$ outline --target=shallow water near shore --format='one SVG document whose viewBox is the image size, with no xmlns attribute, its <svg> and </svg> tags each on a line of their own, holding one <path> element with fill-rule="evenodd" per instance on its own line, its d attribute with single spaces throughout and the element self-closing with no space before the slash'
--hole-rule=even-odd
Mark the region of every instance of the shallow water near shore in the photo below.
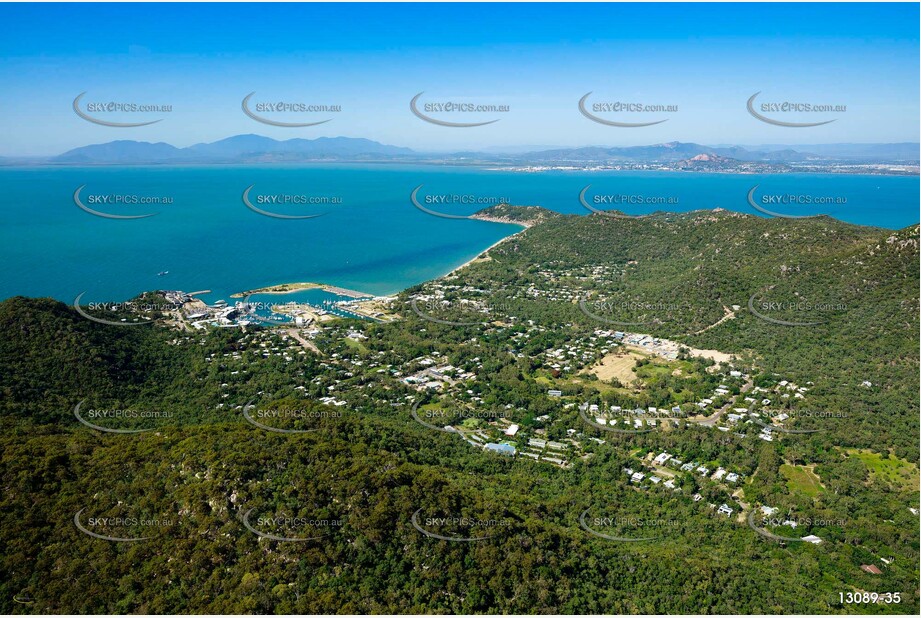
<svg viewBox="0 0 921 618">
<path fill-rule="evenodd" d="M 747 201 L 748 192 L 758 184 L 758 194 L 829 196 L 840 202 L 826 205 L 770 204 L 768 209 L 789 214 L 828 214 L 846 222 L 895 229 L 918 223 L 919 181 L 917 177 L 781 174 L 767 176 L 655 172 L 512 172 L 477 168 L 406 165 L 319 164 L 306 166 L 264 166 L 3 168 L 0 173 L 6 191 L 0 231 L 0 258 L 5 266 L 0 281 L 0 296 L 49 296 L 68 303 L 84 291 L 83 301 L 121 301 L 153 289 L 211 290 L 201 297 L 210 303 L 244 290 L 288 282 L 321 282 L 377 295 L 390 294 L 447 273 L 521 227 L 509 224 L 444 218 L 424 213 L 410 203 L 410 193 L 420 185 L 419 198 L 426 208 L 447 214 L 466 215 L 505 199 L 516 205 L 535 205 L 570 214 L 587 214 L 578 193 L 590 183 L 587 194 L 627 196 L 627 201 L 595 207 L 616 208 L 630 214 L 721 208 L 758 215 Z M 82 185 L 79 200 L 89 209 L 108 214 L 133 215 L 158 213 L 143 219 L 118 220 L 92 215 L 75 204 L 74 193 Z M 322 215 L 307 219 L 279 219 L 254 212 L 241 198 L 248 186 L 253 207 L 280 215 Z M 281 203 L 273 198 L 292 196 L 325 203 Z M 130 204 L 131 199 L 160 198 L 160 204 Z"/>
</svg>

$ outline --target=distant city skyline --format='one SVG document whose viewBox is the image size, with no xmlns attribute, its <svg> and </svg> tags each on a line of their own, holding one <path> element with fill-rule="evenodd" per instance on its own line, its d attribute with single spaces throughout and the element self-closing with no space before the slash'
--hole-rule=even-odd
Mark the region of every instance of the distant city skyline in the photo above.
<svg viewBox="0 0 921 618">
<path fill-rule="evenodd" d="M 741 145 L 918 142 L 919 131 L 918 4 L 809 4 L 588 4 L 224 5 L 29 5 L 0 5 L 2 140 L 0 156 L 47 156 L 82 146 L 120 140 L 163 142 L 182 147 L 250 132 L 275 138 L 359 137 L 424 152 L 491 151 L 528 148 L 646 145 L 673 141 Z M 79 117 L 72 108 L 75 97 L 85 92 L 81 105 L 115 102 L 172 106 L 169 112 L 96 115 L 116 122 L 162 120 L 156 124 L 125 129 L 100 125 Z M 342 111 L 276 114 L 269 109 L 256 115 L 282 122 L 330 122 L 297 128 L 275 126 L 255 120 L 242 111 L 241 101 L 252 92 L 251 111 L 271 101 L 339 106 Z M 441 113 L 424 108 L 446 102 L 495 106 L 495 113 Z M 769 107 L 782 102 L 844 106 L 840 111 L 793 114 Z M 745 105 L 757 91 L 756 111 L 782 122 L 835 122 L 806 128 L 782 126 L 754 118 Z M 671 111 L 607 112 L 602 106 L 614 102 L 640 103 Z M 590 91 L 584 107 L 602 120 L 651 125 L 639 127 L 610 126 L 587 118 L 578 103 Z M 435 123 L 411 113 L 410 100 L 423 91 L 416 108 Z M 474 123 L 499 121 L 476 127 L 439 126 L 438 122 Z"/>
</svg>

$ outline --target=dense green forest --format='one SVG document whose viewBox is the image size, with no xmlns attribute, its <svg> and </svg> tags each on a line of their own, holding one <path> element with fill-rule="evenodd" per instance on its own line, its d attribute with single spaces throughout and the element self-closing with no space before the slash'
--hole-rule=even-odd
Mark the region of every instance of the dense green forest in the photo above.
<svg viewBox="0 0 921 618">
<path fill-rule="evenodd" d="M 919 608 L 919 447 L 918 228 L 890 231 L 849 225 L 826 218 L 781 220 L 714 212 L 632 218 L 543 216 L 526 212 L 533 226 L 491 250 L 488 257 L 448 277 L 406 290 L 398 300 L 401 319 L 386 324 L 345 318 L 324 324 L 309 351 L 278 328 L 176 330 L 157 324 L 126 327 L 94 323 L 58 301 L 16 297 L 0 303 L 0 420 L 3 426 L 0 513 L 0 610 L 9 613 L 917 613 Z M 795 421 L 815 433 L 781 435 L 775 440 L 683 422 L 669 430 L 617 435 L 583 423 L 576 405 L 689 405 L 726 381 L 728 401 L 741 401 L 743 378 L 729 384 L 729 366 L 682 354 L 675 361 L 638 360 L 632 386 L 593 378 L 581 371 L 613 349 L 598 329 L 640 332 L 737 355 L 733 365 L 760 388 L 775 389 L 781 378 L 809 385 L 808 406 L 837 414 Z M 413 404 L 499 410 L 525 434 L 579 444 L 565 467 L 489 452 L 413 421 Z M 651 469 L 650 457 L 664 450 L 713 469 L 718 465 L 742 475 L 738 496 L 704 476 L 676 474 L 677 490 L 633 484 L 624 469 Z M 736 515 L 763 504 L 805 524 L 775 533 L 820 536 L 821 544 L 773 541 L 757 533 Z M 453 368 L 451 389 L 423 390 L 405 381 L 432 363 Z M 900 593 L 900 603 L 840 604 L 840 592 Z M 569 345 L 583 354 L 578 368 L 554 370 L 545 352 Z M 789 327 L 760 318 L 747 308 L 753 294 L 774 320 L 812 324 Z M 444 322 L 409 311 L 410 299 L 436 297 L 440 302 L 420 305 Z M 263 422 L 288 432 L 267 431 L 247 421 L 247 408 Z M 105 426 L 137 433 L 94 431 L 79 419 Z M 720 517 L 711 506 L 729 503 L 735 516 Z M 515 219 L 515 209 L 504 206 L 490 216 Z M 815 310 L 784 301 L 805 298 Z M 100 410 L 130 413 L 92 417 Z"/>
</svg>

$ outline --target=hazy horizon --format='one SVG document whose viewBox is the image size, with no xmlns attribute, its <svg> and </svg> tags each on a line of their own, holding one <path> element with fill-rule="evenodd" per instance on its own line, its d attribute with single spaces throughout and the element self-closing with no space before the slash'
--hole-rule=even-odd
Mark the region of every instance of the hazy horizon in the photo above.
<svg viewBox="0 0 921 618">
<path fill-rule="evenodd" d="M 736 147 L 751 151 L 759 151 L 770 152 L 785 149 L 792 149 L 806 153 L 810 147 L 883 146 L 892 146 L 905 144 L 921 145 L 919 141 L 889 142 L 838 142 L 799 144 L 784 143 L 778 144 L 707 143 L 687 142 L 681 140 L 667 140 L 640 144 L 622 145 L 599 143 L 590 143 L 570 146 L 560 145 L 542 145 L 528 146 L 524 145 L 492 146 L 476 149 L 429 148 L 419 149 L 397 143 L 380 143 L 385 146 L 411 149 L 414 154 L 429 155 L 455 154 L 462 152 L 475 152 L 483 154 L 525 154 L 556 150 L 599 148 L 605 149 L 655 146 L 673 143 L 687 144 L 692 143 L 715 149 Z M 154 145 L 159 144 L 166 144 L 179 149 L 186 149 L 195 146 L 216 143 L 239 137 L 250 136 L 269 138 L 281 142 L 291 139 L 370 139 L 360 136 L 338 135 L 311 137 L 272 137 L 259 133 L 243 133 L 217 138 L 212 141 L 181 145 L 162 140 L 124 139 L 116 139 L 79 145 L 64 151 L 28 155 L 18 154 L 7 154 L 0 157 L 15 159 L 35 159 L 54 158 L 70 151 L 88 147 L 110 144 L 114 142 L 134 142 Z"/>
</svg>

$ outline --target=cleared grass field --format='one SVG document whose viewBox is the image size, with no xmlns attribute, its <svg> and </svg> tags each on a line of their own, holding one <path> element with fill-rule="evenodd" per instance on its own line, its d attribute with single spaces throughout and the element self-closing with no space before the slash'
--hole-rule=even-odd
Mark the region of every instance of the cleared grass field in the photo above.
<svg viewBox="0 0 921 618">
<path fill-rule="evenodd" d="M 622 353 L 618 352 L 609 354 L 602 358 L 600 362 L 593 366 L 583 370 L 582 373 L 593 373 L 602 381 L 608 381 L 615 378 L 625 385 L 630 383 L 637 377 L 633 370 L 636 360 L 644 357 L 643 355 L 633 352 Z"/>
<path fill-rule="evenodd" d="M 358 341 L 349 338 L 345 338 L 345 343 L 348 347 L 356 349 L 363 353 L 368 353 L 368 348 Z"/>
<path fill-rule="evenodd" d="M 808 467 L 784 464 L 780 466 L 780 471 L 788 480 L 787 485 L 791 492 L 800 493 L 811 497 L 815 497 L 825 489 L 821 486 L 819 477 Z"/>
<path fill-rule="evenodd" d="M 885 459 L 882 454 L 866 450 L 850 449 L 846 451 L 848 455 L 860 459 L 870 471 L 872 482 L 883 481 L 895 487 L 909 489 L 917 489 L 919 482 L 919 472 L 917 467 L 909 461 L 890 456 Z"/>
<path fill-rule="evenodd" d="M 636 372 L 637 376 L 644 379 L 658 379 L 671 375 L 685 377 L 693 374 L 694 370 L 694 364 L 687 361 L 659 361 L 657 360 L 638 368 Z"/>
</svg>

